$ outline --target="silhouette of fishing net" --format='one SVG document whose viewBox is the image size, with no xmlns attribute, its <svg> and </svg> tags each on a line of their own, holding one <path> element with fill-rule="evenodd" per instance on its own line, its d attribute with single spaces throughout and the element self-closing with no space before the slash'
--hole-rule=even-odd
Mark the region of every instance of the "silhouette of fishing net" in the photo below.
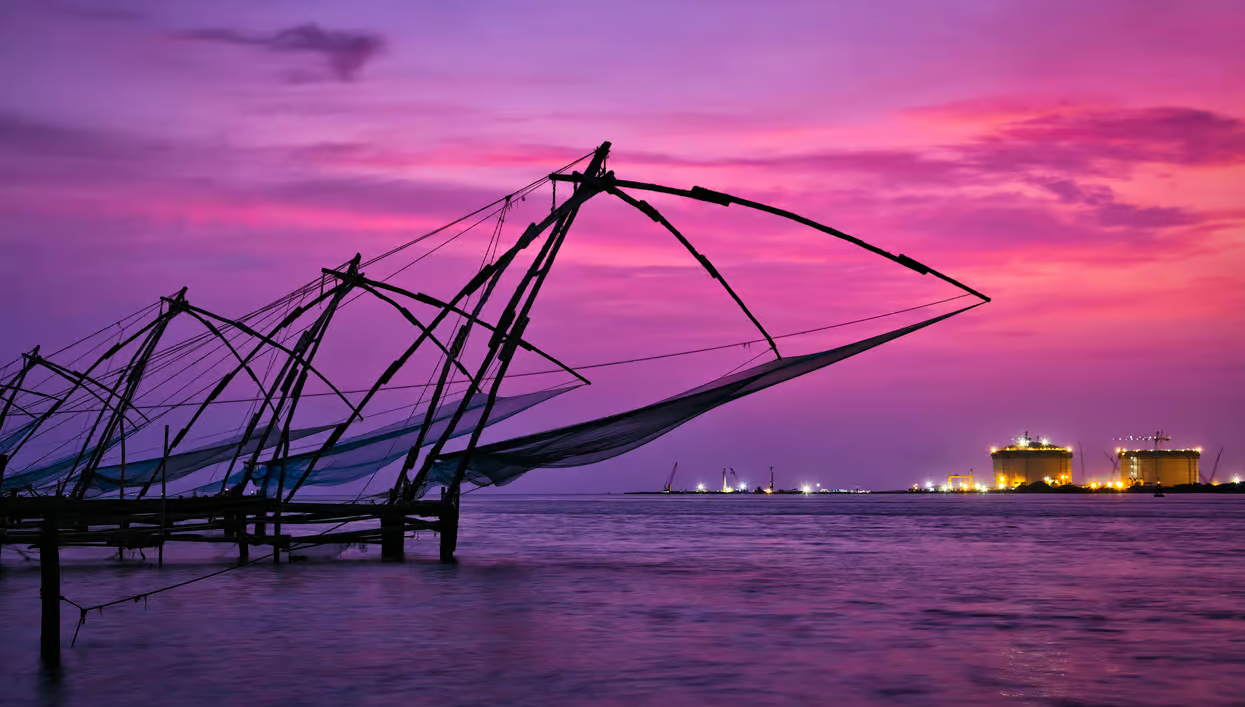
<svg viewBox="0 0 1245 707">
<path fill-rule="evenodd" d="M 265 427 L 255 431 L 239 453 L 244 434 L 240 433 L 227 440 L 168 456 L 166 473 L 161 472 L 162 457 L 127 462 L 122 480 L 120 464 L 98 467 L 89 484 L 95 495 L 126 489 L 136 490 L 149 483 L 175 481 L 217 464 L 252 455 L 262 444 L 265 449 L 277 446 L 279 434 L 265 435 Z M 418 439 L 423 417 L 417 425 L 406 419 L 341 441 L 323 453 L 304 485 L 329 486 L 345 484 L 373 474 L 405 455 Z M 262 470 L 248 474 L 245 468 L 230 474 L 226 488 L 251 480 L 265 492 L 279 483 L 281 466 L 285 471 L 287 484 L 297 481 L 317 454 L 313 451 L 289 456 L 274 463 L 266 461 Z M 82 460 L 91 458 L 93 448 L 80 456 L 76 451 L 49 464 L 5 476 L 3 489 L 48 486 L 71 472 Z M 570 386 L 516 396 L 499 398 L 489 416 L 488 425 L 494 424 L 578 386 Z M 454 400 L 437 408 L 424 444 L 428 446 L 444 432 L 462 400 Z M 487 395 L 475 394 L 452 437 L 457 437 L 470 432 L 480 420 Z M 290 430 L 289 438 L 294 441 L 334 429 L 336 424 Z M 216 481 L 182 493 L 210 494 L 220 490 L 222 482 Z M 110 447 L 120 442 L 116 437 Z"/>
<path fill-rule="evenodd" d="M 229 488 L 248 481 L 258 486 L 264 496 L 277 488 L 284 470 L 286 488 L 290 488 L 302 475 L 319 453 L 315 467 L 304 482 L 304 486 L 333 486 L 346 484 L 371 475 L 400 459 L 419 441 L 424 415 L 420 414 L 415 425 L 409 420 L 394 423 L 360 435 L 344 439 L 322 453 L 311 451 L 294 455 L 272 462 L 266 462 L 264 468 L 250 473 L 245 469 L 232 473 L 226 483 Z M 485 425 L 495 424 L 579 386 L 566 386 L 543 391 L 498 398 Z M 424 446 L 430 445 L 444 433 L 461 403 L 460 399 L 440 405 L 434 412 L 432 421 L 424 438 Z M 451 435 L 457 437 L 470 433 L 481 420 L 488 396 L 478 393 L 473 395 L 463 416 Z M 194 492 L 213 493 L 221 489 L 220 481 L 197 488 Z"/>
<path fill-rule="evenodd" d="M 0 485 L 0 492 L 18 489 L 39 488 L 51 485 L 70 473 L 85 460 L 89 459 L 95 454 L 97 447 L 93 446 L 82 452 L 76 451 L 61 457 L 54 461 L 40 466 L 24 469 L 16 473 L 6 473 Z M 113 436 L 109 443 L 109 448 L 120 442 L 121 436 Z M 126 431 L 125 438 L 131 436 L 136 430 Z"/>
<path fill-rule="evenodd" d="M 6 453 L 21 440 L 24 435 L 36 425 L 34 420 L 17 428 L 12 432 L 6 436 L 0 438 L 0 454 Z"/>
<path fill-rule="evenodd" d="M 102 492 L 115 491 L 122 487 L 122 480 L 126 488 L 132 489 L 152 482 L 177 480 L 215 464 L 232 460 L 234 456 L 245 457 L 254 453 L 262 443 L 265 448 L 276 446 L 280 436 L 274 432 L 266 435 L 266 428 L 261 427 L 255 431 L 239 453 L 239 445 L 243 442 L 244 432 L 222 442 L 169 456 L 166 473 L 160 473 L 161 458 L 148 459 L 126 463 L 125 478 L 121 479 L 121 464 L 98 467 L 91 479 L 90 487 Z M 289 438 L 293 441 L 331 430 L 335 425 L 290 430 Z"/>
<path fill-rule="evenodd" d="M 540 468 L 564 468 L 588 465 L 612 458 L 646 444 L 698 416 L 724 404 L 840 361 L 965 311 L 971 306 L 858 342 L 823 352 L 784 358 L 761 364 L 642 408 L 560 428 L 477 447 L 470 456 L 463 480 L 479 486 L 508 484 L 529 471 Z M 464 451 L 441 456 L 431 469 L 421 493 L 434 484 L 450 484 L 462 461 Z"/>
</svg>

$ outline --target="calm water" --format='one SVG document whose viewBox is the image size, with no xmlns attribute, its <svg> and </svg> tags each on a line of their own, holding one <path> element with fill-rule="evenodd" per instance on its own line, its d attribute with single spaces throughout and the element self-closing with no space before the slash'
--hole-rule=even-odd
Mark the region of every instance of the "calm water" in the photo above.
<svg viewBox="0 0 1245 707">
<path fill-rule="evenodd" d="M 59 682 L 46 681 L 38 671 L 38 567 L 5 550 L 0 584 L 0 703 L 66 705 L 579 705 L 1245 705 L 1245 498 L 1169 497 L 927 497 L 923 496 L 466 498 L 459 565 L 439 566 L 432 536 L 407 543 L 413 559 L 396 565 L 356 551 L 297 564 L 252 566 L 90 618 L 75 649 L 67 648 L 77 612 L 65 611 L 65 670 Z M 228 555 L 179 556 L 159 571 L 139 561 L 67 563 L 63 593 L 80 603 L 108 600 L 211 572 Z"/>
</svg>

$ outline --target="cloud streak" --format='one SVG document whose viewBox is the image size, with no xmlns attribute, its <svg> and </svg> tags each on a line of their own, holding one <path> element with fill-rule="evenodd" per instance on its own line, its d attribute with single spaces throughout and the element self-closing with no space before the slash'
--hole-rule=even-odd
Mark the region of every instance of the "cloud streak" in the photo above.
<svg viewBox="0 0 1245 707">
<path fill-rule="evenodd" d="M 209 28 L 179 32 L 176 36 L 191 41 L 257 48 L 280 54 L 309 54 L 319 57 L 326 65 L 332 77 L 341 82 L 350 82 L 356 80 L 364 67 L 382 53 L 386 43 L 380 35 L 368 32 L 325 29 L 313 22 L 294 26 L 268 34 L 251 33 L 235 29 Z"/>
</svg>

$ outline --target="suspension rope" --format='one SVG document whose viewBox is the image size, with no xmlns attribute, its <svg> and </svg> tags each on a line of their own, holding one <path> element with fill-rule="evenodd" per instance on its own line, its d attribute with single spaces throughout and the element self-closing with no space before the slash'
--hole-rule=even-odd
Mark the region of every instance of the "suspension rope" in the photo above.
<svg viewBox="0 0 1245 707">
<path fill-rule="evenodd" d="M 141 600 L 145 601 L 152 596 L 165 592 L 219 576 L 223 574 L 254 565 L 273 557 L 279 550 L 274 551 L 254 560 L 232 566 L 204 575 L 153 590 L 132 595 L 119 599 L 85 607 L 63 595 L 59 595 L 59 599 L 79 609 L 80 615 L 71 644 L 71 648 L 75 647 L 81 629 L 85 623 L 89 612 L 98 610 L 101 615 L 105 608 L 127 603 L 136 603 Z M 313 539 L 334 531 L 355 520 L 346 520 L 309 538 Z M 287 549 L 287 553 L 317 545 L 313 542 L 304 542 L 293 545 Z"/>
<path fill-rule="evenodd" d="M 648 356 L 574 366 L 569 367 L 577 371 L 619 366 L 718 351 L 765 342 L 763 338 Z M 968 293 L 952 297 L 869 317 L 774 336 L 773 339 L 783 339 L 806 335 L 876 320 L 922 309 L 970 296 Z M 508 378 L 537 376 L 558 373 L 565 373 L 564 369 L 547 369 L 536 371 L 506 374 Z M 407 385 L 383 386 L 378 390 L 387 391 L 407 390 L 429 387 L 430 384 L 405 384 Z M 135 406 L 139 409 L 172 408 L 200 404 L 198 403 L 181 403 L 169 405 Z M 212 404 L 233 404 L 254 402 L 256 398 L 238 398 L 240 399 L 218 400 Z M 336 394 L 327 392 L 304 393 L 302 397 L 318 397 Z M 345 395 L 367 393 L 365 389 L 340 391 Z M 64 412 L 89 412 L 93 410 L 79 409 Z M 491 375 L 483 380 L 492 380 Z"/>
</svg>

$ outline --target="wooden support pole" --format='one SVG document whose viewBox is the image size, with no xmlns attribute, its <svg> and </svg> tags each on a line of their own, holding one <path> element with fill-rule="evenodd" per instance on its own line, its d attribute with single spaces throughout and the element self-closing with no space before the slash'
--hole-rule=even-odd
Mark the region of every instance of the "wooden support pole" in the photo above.
<svg viewBox="0 0 1245 707">
<path fill-rule="evenodd" d="M 167 537 L 167 465 L 169 453 L 169 425 L 165 425 L 164 432 L 164 442 L 163 455 L 161 467 L 161 541 L 158 550 L 158 566 L 162 568 L 163 564 L 163 554 L 164 542 Z"/>
<path fill-rule="evenodd" d="M 455 561 L 454 554 L 456 550 L 459 521 L 458 492 L 450 493 L 443 487 L 442 492 L 442 502 L 440 518 L 440 561 L 444 563 L 451 563 Z"/>
<path fill-rule="evenodd" d="M 276 505 L 273 515 L 274 519 L 273 528 L 273 535 L 279 538 L 281 534 L 281 504 L 283 495 L 286 466 L 284 456 L 288 456 L 289 449 L 288 432 L 289 427 L 288 423 L 283 431 L 282 438 L 278 448 L 284 455 L 280 463 L 280 477 L 278 481 L 278 491 L 275 499 Z M 273 558 L 274 564 L 280 564 L 281 547 L 274 539 L 273 552 Z"/>
<path fill-rule="evenodd" d="M 40 541 L 41 599 L 41 659 L 45 668 L 54 670 L 60 666 L 61 658 L 60 633 L 60 573 L 58 527 L 58 517 L 53 511 L 45 515 Z"/>
<path fill-rule="evenodd" d="M 0 553 L 2 553 L 7 534 L 7 530 L 9 523 L 8 519 L 4 514 L 0 514 Z M 0 451 L 0 488 L 2 488 L 4 475 L 8 460 L 8 456 Z M 0 562 L 0 570 L 3 570 L 3 564 Z M 2 490 L 0 490 L 0 495 L 2 495 Z"/>
<path fill-rule="evenodd" d="M 380 520 L 382 537 L 381 546 L 382 560 L 402 560 L 404 555 L 405 516 L 402 512 L 389 506 L 381 516 Z"/>
<path fill-rule="evenodd" d="M 119 487 L 119 500 L 125 500 L 125 480 L 127 459 L 126 450 L 126 438 L 124 424 L 124 416 L 121 417 L 120 424 L 120 451 L 121 455 L 120 464 Z"/>
<path fill-rule="evenodd" d="M 245 513 L 240 513 L 235 516 L 237 523 L 236 538 L 238 543 L 239 555 L 239 563 L 245 563 L 249 561 L 249 544 L 247 540 L 247 517 Z"/>
</svg>

